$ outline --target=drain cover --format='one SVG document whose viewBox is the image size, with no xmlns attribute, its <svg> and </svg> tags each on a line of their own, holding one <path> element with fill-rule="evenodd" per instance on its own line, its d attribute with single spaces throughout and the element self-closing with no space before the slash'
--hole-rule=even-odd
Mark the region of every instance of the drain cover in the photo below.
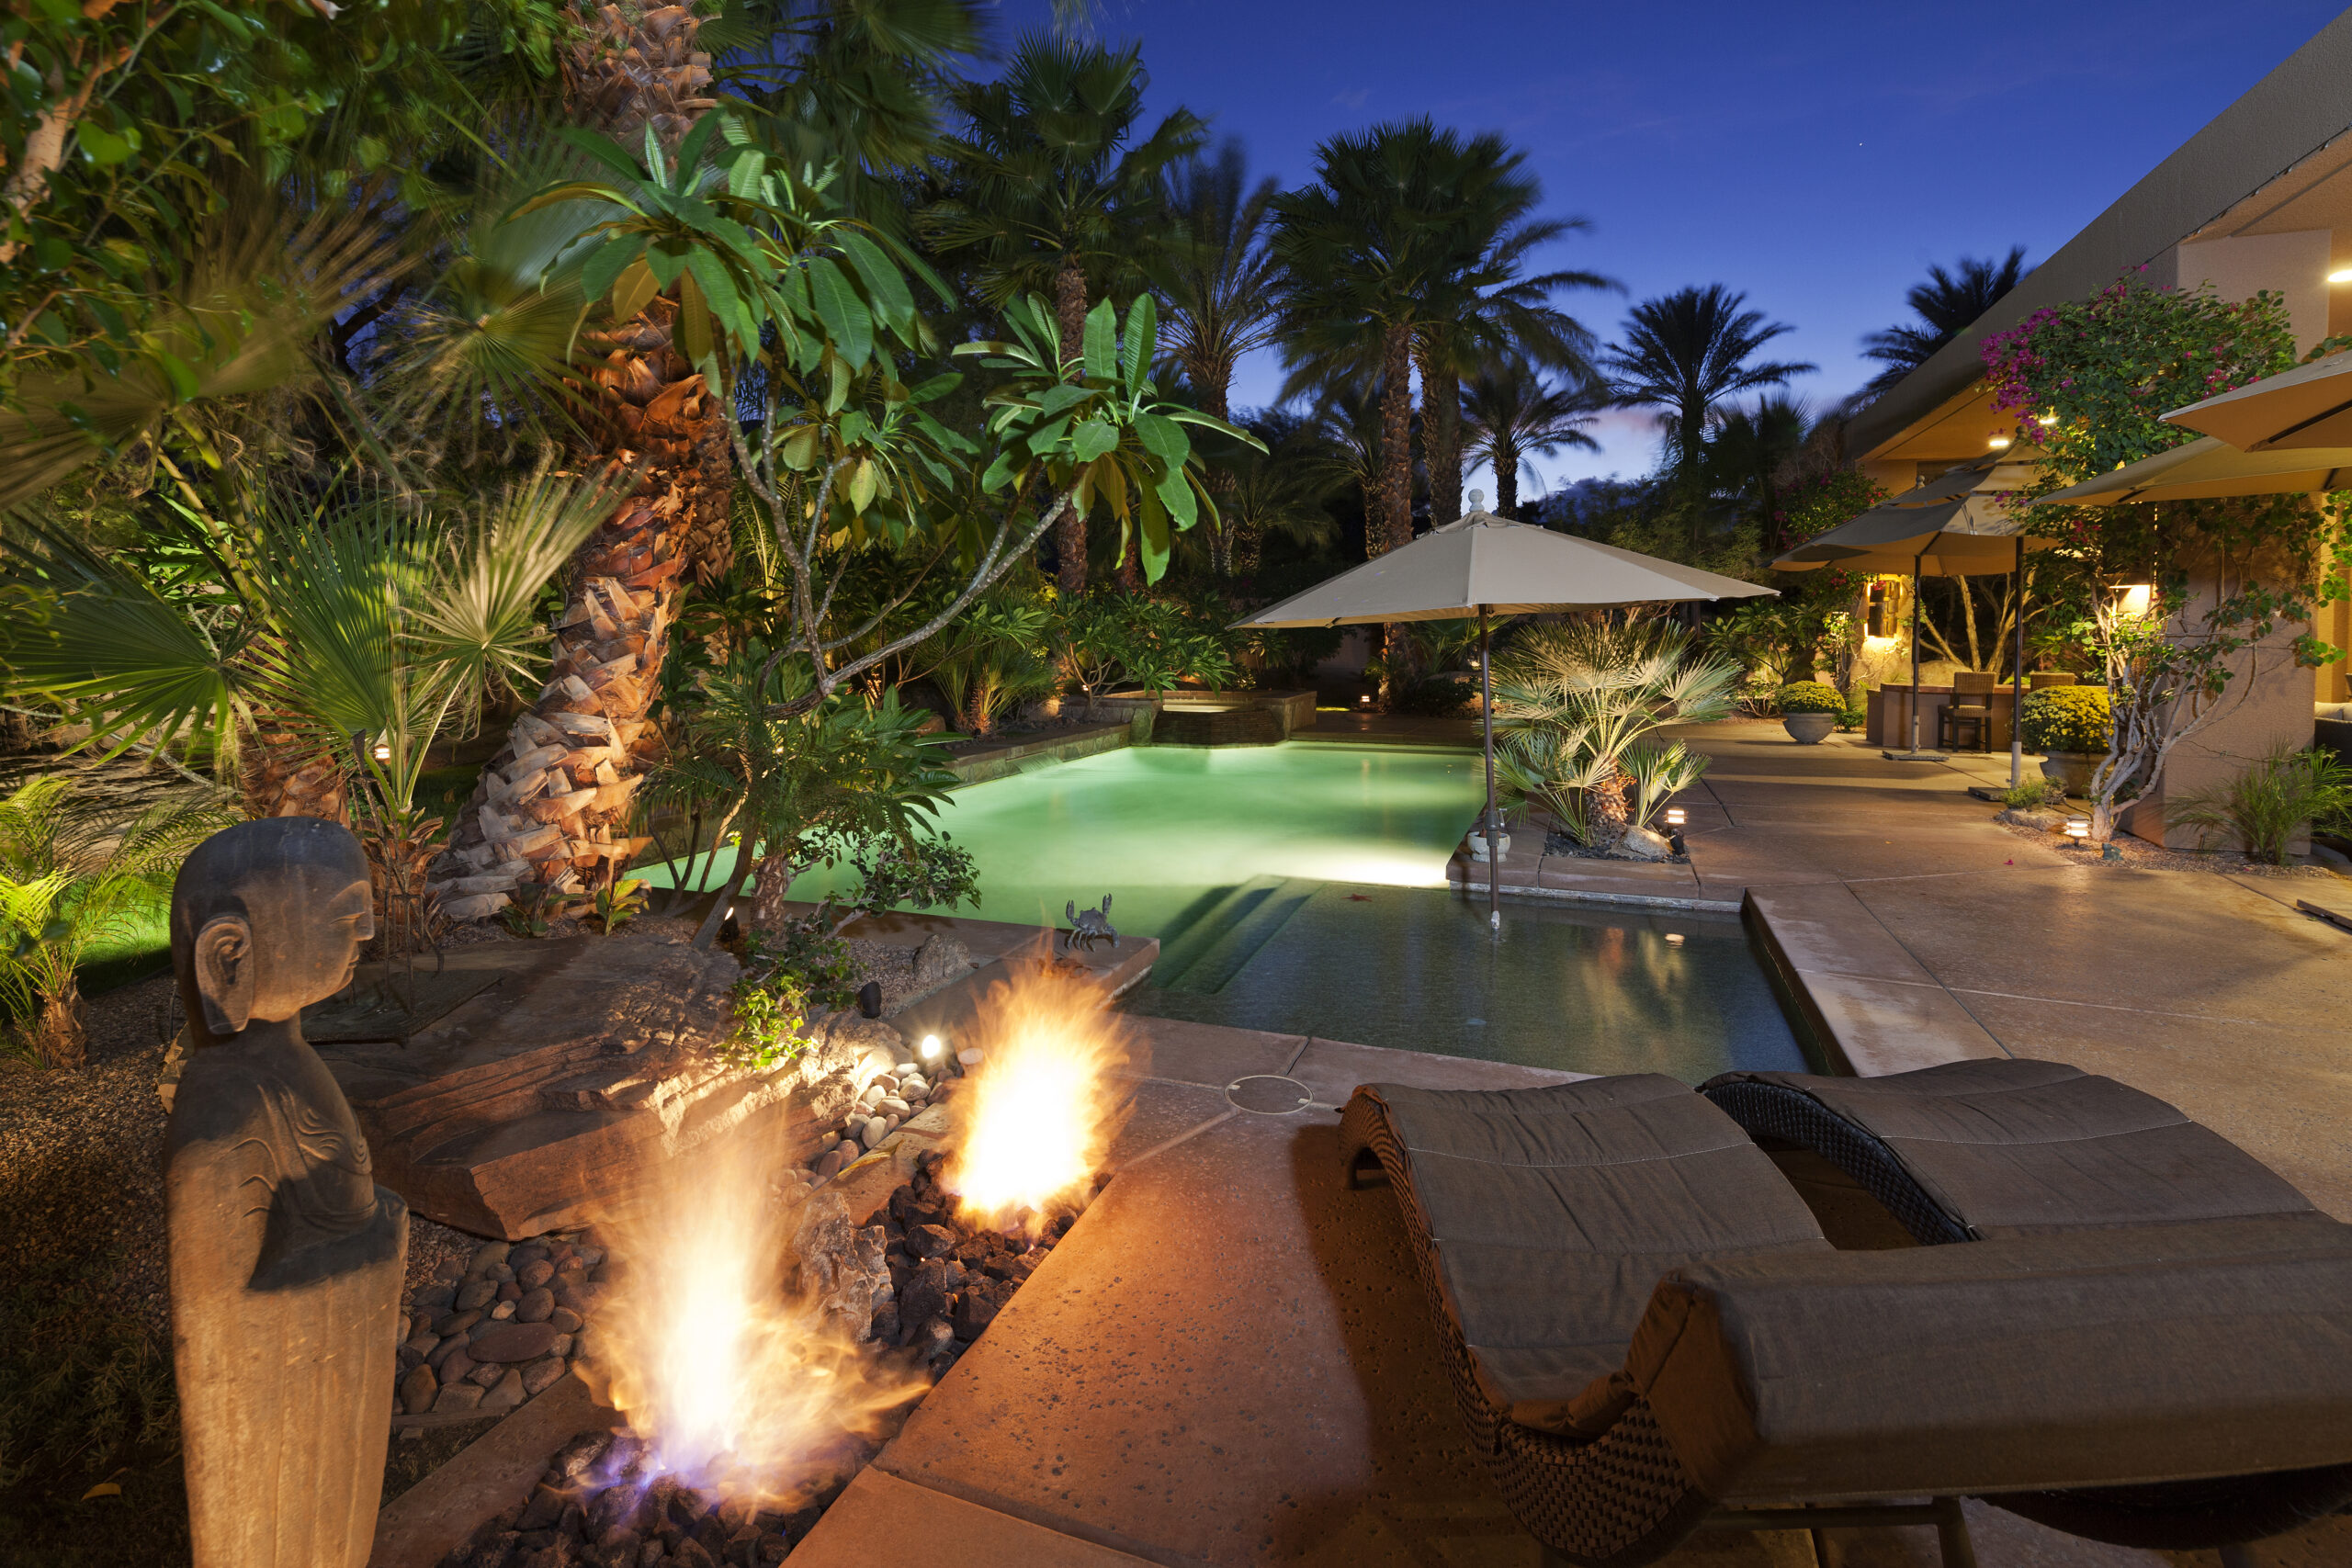
<svg viewBox="0 0 2352 1568">
<path fill-rule="evenodd" d="M 1228 1102 L 1239 1110 L 1264 1114 L 1285 1114 L 1306 1108 L 1314 1103 L 1304 1084 L 1291 1077 L 1270 1075 L 1253 1075 L 1238 1079 L 1227 1085 L 1226 1092 Z"/>
</svg>

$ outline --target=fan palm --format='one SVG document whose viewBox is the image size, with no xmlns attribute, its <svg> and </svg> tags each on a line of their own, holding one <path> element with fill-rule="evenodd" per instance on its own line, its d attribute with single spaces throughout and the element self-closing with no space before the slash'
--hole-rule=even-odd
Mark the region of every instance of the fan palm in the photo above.
<svg viewBox="0 0 2352 1568">
<path fill-rule="evenodd" d="M 1810 412 L 1804 400 L 1784 396 L 1767 396 L 1753 408 L 1719 411 L 1706 448 L 1705 466 L 1710 491 L 1715 495 L 1743 506 L 1757 520 L 1761 536 L 1776 552 L 1782 544 L 1781 502 L 1809 433 Z"/>
<path fill-rule="evenodd" d="M 1938 263 L 1928 266 L 1928 281 L 1912 286 L 1905 298 L 1921 324 L 1901 324 L 1864 336 L 1862 354 L 1887 367 L 1864 388 L 1865 393 L 1883 392 L 1921 365 L 1981 317 L 2021 281 L 2025 272 L 2025 246 L 2013 246 L 2001 262 L 1963 256 L 1950 271 Z"/>
<path fill-rule="evenodd" d="M 71 778 L 54 774 L 28 781 L 0 802 L 0 1010 L 10 1020 L 28 1020 L 23 1041 L 36 1059 L 49 1066 L 79 1066 L 87 1055 L 85 1010 L 76 978 L 78 966 L 94 946 L 130 926 L 164 894 L 188 850 L 236 818 L 223 802 L 209 799 L 156 804 L 125 823 L 74 798 Z"/>
<path fill-rule="evenodd" d="M 1064 361 L 1079 357 L 1091 300 L 1137 293 L 1147 283 L 1140 262 L 1166 225 L 1162 175 L 1178 161 L 1196 152 L 1204 138 L 1203 121 L 1180 107 L 1138 139 L 1148 77 L 1136 44 L 1117 50 L 1035 32 L 1021 38 L 1005 75 L 994 82 L 965 85 L 954 95 L 967 127 L 944 145 L 951 188 L 919 216 L 919 227 L 939 251 L 978 253 L 983 297 L 1000 307 L 1028 292 L 1052 299 Z M 1085 516 L 1073 507 L 1065 513 L 1057 536 L 1060 581 L 1067 591 L 1083 591 L 1087 573 Z"/>
<path fill-rule="evenodd" d="M 1498 778 L 1515 795 L 1546 807 L 1560 824 L 1589 847 L 1609 848 L 1703 773 L 1707 760 L 1678 740 L 1659 740 L 1655 733 L 1668 724 L 1713 721 L 1729 713 L 1741 671 L 1730 660 L 1691 655 L 1690 632 L 1662 621 L 1626 624 L 1569 624 L 1532 628 L 1495 662 L 1495 704 Z"/>
<path fill-rule="evenodd" d="M 1250 421 L 1251 431 L 1264 445 L 1264 451 L 1241 451 L 1226 470 L 1231 482 L 1224 496 L 1227 525 L 1220 537 L 1227 555 L 1215 569 L 1222 575 L 1249 576 L 1256 572 L 1261 547 L 1269 536 L 1279 535 L 1309 550 L 1329 547 L 1337 533 L 1326 503 L 1337 489 L 1352 479 L 1362 483 L 1351 462 L 1333 450 L 1317 423 L 1293 414 L 1268 412 Z"/>
<path fill-rule="evenodd" d="M 1710 417 L 1718 405 L 1743 393 L 1781 383 L 1818 367 L 1804 362 L 1756 361 L 1755 356 L 1768 343 L 1794 329 L 1784 323 L 1768 322 L 1760 311 L 1744 309 L 1746 295 L 1719 285 L 1689 288 L 1637 304 L 1624 326 L 1624 344 L 1604 356 L 1621 405 L 1661 410 L 1669 446 L 1669 466 L 1687 486 L 1700 479 Z"/>
<path fill-rule="evenodd" d="M 1599 449 L 1588 428 L 1609 404 L 1608 390 L 1590 379 L 1551 382 L 1527 360 L 1511 358 L 1481 374 L 1468 386 L 1464 402 L 1471 438 L 1464 457 L 1470 462 L 1487 464 L 1492 468 L 1497 487 L 1496 513 L 1506 517 L 1517 514 L 1519 479 L 1522 469 L 1533 476 L 1531 457 L 1552 457 L 1564 448 Z"/>
</svg>

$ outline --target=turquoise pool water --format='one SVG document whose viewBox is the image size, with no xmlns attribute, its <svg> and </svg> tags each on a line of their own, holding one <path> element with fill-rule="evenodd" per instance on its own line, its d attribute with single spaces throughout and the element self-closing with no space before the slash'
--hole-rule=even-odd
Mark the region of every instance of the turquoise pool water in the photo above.
<svg viewBox="0 0 2352 1568">
<path fill-rule="evenodd" d="M 1290 743 L 1272 747 L 1125 749 L 957 789 L 939 825 L 976 856 L 982 893 L 979 918 L 1019 923 L 1062 924 L 1069 901 L 1085 908 L 1112 894 L 1112 922 L 1124 934 L 1168 938 L 1211 891 L 1263 876 L 1442 888 L 1446 861 L 1477 808 L 1484 787 L 1479 758 L 1461 751 Z M 848 876 L 820 872 L 795 883 L 793 897 L 812 898 L 847 885 Z"/>
<path fill-rule="evenodd" d="M 1695 1082 L 1731 1067 L 1804 1069 L 1806 1062 L 1736 918 L 1662 916 L 1534 903 L 1506 903 L 1501 935 L 1489 931 L 1484 908 L 1446 890 L 1445 863 L 1483 796 L 1481 761 L 1469 752 L 1294 743 L 1266 748 L 1123 750 L 956 791 L 940 824 L 976 856 L 983 896 L 979 918 L 1058 926 L 1069 900 L 1090 906 L 1111 894 L 1113 923 L 1125 935 L 1160 938 L 1160 964 L 1124 1004 L 1138 1013 L 1594 1073 L 1657 1071 Z M 834 889 L 822 874 L 795 884 L 796 898 Z"/>
</svg>

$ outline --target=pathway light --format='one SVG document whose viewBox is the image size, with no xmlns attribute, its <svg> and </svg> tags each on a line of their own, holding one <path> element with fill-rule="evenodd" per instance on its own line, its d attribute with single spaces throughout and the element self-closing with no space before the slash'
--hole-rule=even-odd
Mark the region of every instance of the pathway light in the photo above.
<svg viewBox="0 0 2352 1568">
<path fill-rule="evenodd" d="M 2072 818 L 2067 821 L 2064 827 L 2064 834 L 2077 848 L 2086 843 L 2089 829 L 2089 822 L 2083 818 Z"/>
<path fill-rule="evenodd" d="M 921 1039 L 919 1050 L 923 1060 L 928 1061 L 937 1060 L 944 1047 L 939 1035 L 933 1033 L 925 1035 Z"/>
</svg>

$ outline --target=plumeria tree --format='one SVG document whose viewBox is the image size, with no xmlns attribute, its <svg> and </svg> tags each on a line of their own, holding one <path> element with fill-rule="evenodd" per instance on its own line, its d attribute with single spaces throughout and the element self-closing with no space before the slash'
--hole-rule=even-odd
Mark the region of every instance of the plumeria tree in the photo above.
<svg viewBox="0 0 2352 1568">
<path fill-rule="evenodd" d="M 2120 803 L 2158 787 L 2173 749 L 2223 710 L 2233 684 L 2285 626 L 2303 626 L 2291 649 L 2298 664 L 2324 664 L 2338 655 L 2307 629 L 2319 607 L 2345 593 L 2343 531 L 2315 497 L 2290 495 L 2104 507 L 2040 506 L 2030 513 L 2034 532 L 2059 537 L 2058 568 L 2036 575 L 2062 597 L 2059 615 L 2104 668 L 2114 721 L 2113 737 L 2089 786 L 2094 841 L 2111 838 Z M 2017 416 L 2018 438 L 2041 446 L 2047 457 L 2019 501 L 2029 501 L 2195 438 L 2193 432 L 2161 422 L 2162 413 L 2289 368 L 2294 362 L 2292 332 L 2279 295 L 2225 301 L 2208 287 L 2192 291 L 2152 288 L 2127 277 L 2088 299 L 2043 310 L 1983 345 L 1997 409 Z"/>
</svg>

